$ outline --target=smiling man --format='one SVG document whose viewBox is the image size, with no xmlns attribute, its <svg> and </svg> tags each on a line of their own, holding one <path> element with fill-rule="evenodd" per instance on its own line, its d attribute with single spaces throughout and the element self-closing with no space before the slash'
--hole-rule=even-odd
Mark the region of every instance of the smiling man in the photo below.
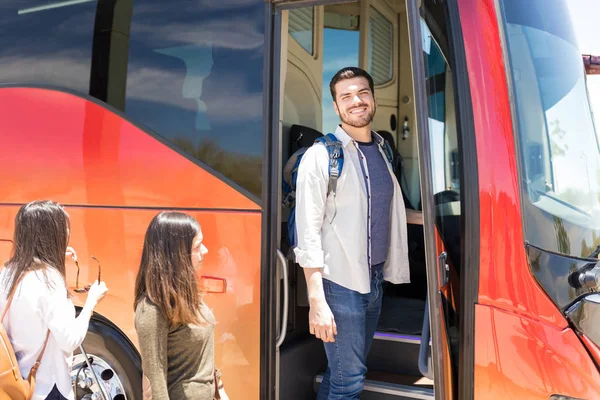
<svg viewBox="0 0 600 400">
<path fill-rule="evenodd" d="M 329 187 L 329 156 L 324 144 L 315 144 L 306 151 L 299 166 L 296 193 L 296 224 L 298 243 L 295 253 L 297 261 L 304 269 L 307 282 L 310 304 L 309 320 L 311 333 L 324 342 L 328 365 L 317 399 L 359 399 L 364 384 L 367 357 L 381 311 L 383 279 L 396 284 L 409 282 L 409 272 L 405 209 L 400 188 L 385 155 L 383 138 L 371 130 L 372 121 L 376 111 L 373 80 L 367 72 L 359 68 L 347 67 L 337 72 L 330 82 L 333 106 L 342 121 L 335 133 L 343 148 L 344 165 L 334 194 Z"/>
</svg>

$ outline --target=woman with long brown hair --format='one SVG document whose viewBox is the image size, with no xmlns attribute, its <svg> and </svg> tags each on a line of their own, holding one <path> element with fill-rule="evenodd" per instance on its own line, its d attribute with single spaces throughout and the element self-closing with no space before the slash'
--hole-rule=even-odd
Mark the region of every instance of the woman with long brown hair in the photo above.
<svg viewBox="0 0 600 400">
<path fill-rule="evenodd" d="M 215 398 L 228 399 L 220 380 L 220 374 L 214 364 L 214 317 L 210 309 L 204 304 L 196 279 L 196 271 L 200 269 L 204 258 L 208 251 L 203 243 L 203 236 L 199 223 L 189 215 L 177 212 L 160 212 L 151 222 L 146 232 L 139 271 L 136 279 L 135 296 L 135 323 L 141 354 L 145 382 L 149 382 L 151 388 L 143 396 L 155 400 L 211 400 Z"/>
<path fill-rule="evenodd" d="M 70 298 L 66 282 L 65 261 L 67 255 L 76 258 L 75 251 L 68 244 L 70 234 L 68 214 L 59 203 L 48 201 L 35 201 L 21 207 L 16 214 L 12 256 L 0 273 L 0 310 L 5 311 L 8 298 L 13 295 L 12 300 L 2 322 L 7 332 L 18 360 L 19 368 L 23 377 L 27 377 L 41 352 L 43 357 L 37 371 L 36 382 L 33 400 L 61 400 L 74 398 L 70 378 L 70 368 L 73 352 L 84 340 L 92 313 L 96 305 L 104 296 L 107 290 L 104 282 L 96 282 L 90 287 L 85 305 L 77 317 L 74 306 Z"/>
</svg>

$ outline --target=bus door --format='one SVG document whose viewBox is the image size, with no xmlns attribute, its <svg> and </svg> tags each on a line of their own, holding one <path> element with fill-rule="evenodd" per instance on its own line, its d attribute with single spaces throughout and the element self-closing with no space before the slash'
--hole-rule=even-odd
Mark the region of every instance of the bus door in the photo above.
<svg viewBox="0 0 600 400">
<path fill-rule="evenodd" d="M 464 69 L 462 48 L 454 49 L 452 44 L 461 33 L 449 28 L 461 26 L 451 19 L 457 6 L 428 0 L 365 0 L 357 1 L 273 2 L 271 22 L 273 52 L 270 67 L 270 87 L 269 146 L 264 177 L 270 196 L 266 201 L 263 224 L 263 284 L 269 285 L 263 291 L 263 344 L 267 346 L 262 366 L 262 398 L 301 399 L 314 398 L 327 364 L 322 342 L 309 333 L 307 292 L 303 272 L 290 252 L 287 237 L 289 208 L 282 204 L 281 181 L 283 166 L 295 151 L 312 143 L 316 137 L 335 130 L 340 120 L 334 111 L 328 85 L 334 73 L 344 66 L 355 65 L 369 71 L 374 79 L 378 107 L 373 123 L 374 130 L 384 136 L 397 151 L 396 175 L 402 189 L 407 214 L 411 283 L 402 285 L 385 284 L 381 317 L 367 362 L 368 371 L 362 399 L 395 399 L 399 398 L 444 399 L 457 398 L 459 369 L 472 370 L 472 364 L 459 367 L 459 343 L 472 336 L 469 317 L 459 318 L 459 313 L 474 308 L 458 304 L 467 300 L 461 293 L 463 287 L 475 284 L 471 251 L 476 249 L 475 232 L 466 228 L 477 221 L 477 188 L 472 144 L 462 131 L 457 103 L 467 85 L 457 88 L 464 76 L 454 71 Z M 470 343 L 463 343 L 463 352 L 473 351 Z M 464 173 L 463 165 L 470 165 L 472 173 Z"/>
<path fill-rule="evenodd" d="M 419 43 L 413 54 L 413 70 L 417 116 L 417 123 L 422 208 L 423 212 L 428 284 L 427 301 L 419 357 L 419 368 L 422 374 L 433 379 L 435 383 L 436 398 L 447 399 L 469 398 L 463 392 L 459 398 L 459 369 L 469 371 L 473 366 L 467 363 L 459 364 L 460 348 L 464 356 L 472 350 L 464 340 L 473 331 L 467 322 L 473 306 L 472 301 L 461 306 L 461 302 L 470 300 L 462 292 L 463 287 L 474 284 L 469 270 L 476 268 L 476 264 L 470 261 L 469 249 L 474 249 L 477 238 L 474 231 L 468 236 L 466 227 L 477 222 L 476 209 L 477 198 L 476 185 L 463 166 L 474 160 L 470 132 L 460 118 L 468 118 L 469 107 L 460 110 L 457 105 L 462 97 L 463 104 L 469 104 L 462 54 L 462 47 L 456 41 L 461 34 L 456 18 L 456 4 L 450 2 L 445 4 L 424 0 L 417 14 L 417 2 L 407 2 L 409 23 L 419 28 L 411 31 L 414 43 Z M 472 279 L 463 286 L 461 279 Z M 431 334 L 432 347 L 427 349 Z M 473 203 L 471 208 L 464 207 L 468 202 Z M 471 173 L 475 173 L 475 166 L 471 166 Z"/>
<path fill-rule="evenodd" d="M 459 7 L 462 18 L 473 99 L 477 144 L 479 180 L 481 199 L 480 281 L 475 309 L 475 345 L 474 370 L 475 396 L 490 399 L 523 398 L 534 399 L 563 398 L 590 399 L 599 397 L 600 389 L 597 356 L 598 352 L 597 261 L 600 225 L 600 149 L 589 102 L 585 70 L 575 28 L 586 21 L 573 19 L 573 2 L 534 0 L 524 2 L 517 0 L 460 0 Z"/>
</svg>

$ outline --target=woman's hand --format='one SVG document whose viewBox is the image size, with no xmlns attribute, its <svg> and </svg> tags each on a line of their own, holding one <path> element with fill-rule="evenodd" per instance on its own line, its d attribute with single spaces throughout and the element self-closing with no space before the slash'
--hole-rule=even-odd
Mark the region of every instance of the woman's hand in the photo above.
<svg viewBox="0 0 600 400">
<path fill-rule="evenodd" d="M 76 252 L 73 247 L 69 246 L 68 246 L 66 250 L 66 258 L 72 258 L 72 259 L 75 263 L 77 260 L 77 256 Z"/>
<path fill-rule="evenodd" d="M 142 387 L 143 393 L 143 400 L 152 400 L 152 391 L 150 382 L 146 375 L 143 375 Z"/>
<path fill-rule="evenodd" d="M 89 290 L 84 308 L 90 310 L 88 311 L 93 312 L 93 310 L 96 306 L 104 297 L 108 290 L 104 281 L 101 282 L 95 281 L 93 285 L 91 286 Z"/>
<path fill-rule="evenodd" d="M 106 285 L 104 281 L 101 282 L 95 281 L 93 285 L 91 286 L 89 291 L 88 294 L 88 298 L 91 298 L 91 300 L 94 300 L 95 304 L 98 304 L 104 297 L 108 290 Z"/>
</svg>

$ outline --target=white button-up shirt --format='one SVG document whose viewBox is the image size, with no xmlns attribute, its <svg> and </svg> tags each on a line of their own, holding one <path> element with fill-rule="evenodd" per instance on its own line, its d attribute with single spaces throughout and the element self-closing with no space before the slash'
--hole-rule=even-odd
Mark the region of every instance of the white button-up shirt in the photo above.
<svg viewBox="0 0 600 400">
<path fill-rule="evenodd" d="M 73 352 L 83 341 L 87 332 L 89 321 L 89 315 L 76 318 L 75 308 L 72 302 L 67 296 L 67 291 L 62 277 L 58 271 L 48 268 L 45 276 L 41 270 L 28 273 L 17 288 L 12 303 L 3 323 L 15 352 L 22 376 L 25 380 L 42 349 L 48 328 L 51 333 L 36 376 L 36 386 L 33 400 L 44 400 L 55 384 L 62 395 L 68 399 L 75 399 L 71 385 L 70 374 Z M 2 286 L 0 292 L 0 311 L 5 309 L 7 302 L 7 289 L 5 285 L 7 271 L 5 267 L 0 273 L 0 282 Z"/>
<path fill-rule="evenodd" d="M 323 268 L 323 277 L 346 288 L 363 293 L 370 293 L 369 236 L 370 226 L 368 222 L 370 182 L 364 178 L 359 157 L 361 153 L 358 145 L 339 125 L 334 135 L 342 142 L 344 161 L 342 172 L 338 179 L 336 195 L 328 193 L 329 175 L 329 155 L 324 145 L 314 145 L 305 152 L 299 165 L 296 192 L 296 224 L 298 244 L 294 250 L 297 262 L 304 268 Z M 395 284 L 410 283 L 407 237 L 406 213 L 400 187 L 388 162 L 388 168 L 394 186 L 392 201 L 390 207 L 390 244 L 384 270 L 384 279 Z M 363 165 L 367 178 L 369 174 L 366 161 Z M 374 131 L 377 140 L 383 140 Z"/>
</svg>

